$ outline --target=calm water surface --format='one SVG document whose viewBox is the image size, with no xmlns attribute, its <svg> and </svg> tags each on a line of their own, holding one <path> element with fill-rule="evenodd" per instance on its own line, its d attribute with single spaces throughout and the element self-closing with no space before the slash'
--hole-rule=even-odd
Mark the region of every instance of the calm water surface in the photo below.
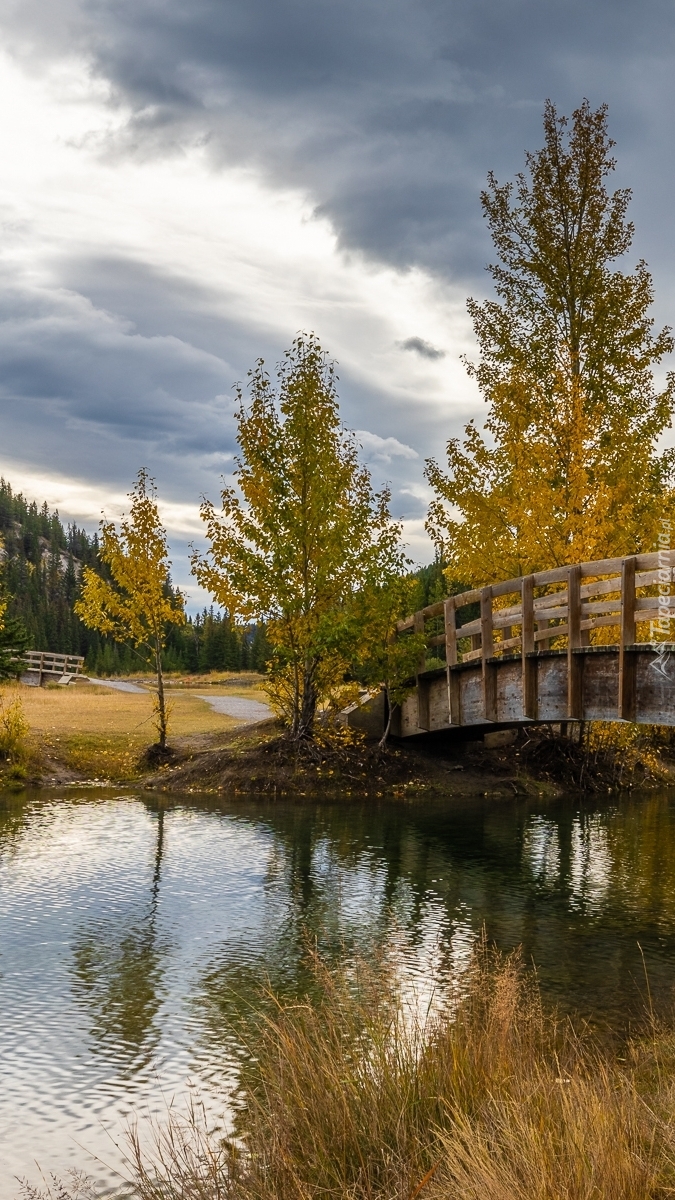
<svg viewBox="0 0 675 1200">
<path fill-rule="evenodd" d="M 143 1121 L 198 1094 L 213 1114 L 223 1111 L 240 1062 L 241 1015 L 265 975 L 287 994 L 302 985 L 302 949 L 308 928 L 328 955 L 368 951 L 384 942 L 395 942 L 409 976 L 420 988 L 460 973 L 482 928 L 503 949 L 520 944 L 537 967 L 546 996 L 595 1019 L 620 1025 L 642 1008 L 645 990 L 642 948 L 656 1005 L 670 1005 L 675 983 L 675 799 L 653 794 L 601 805 L 583 804 L 574 797 L 554 803 L 492 801 L 321 805 L 119 795 L 69 791 L 0 799 L 0 1200 L 16 1196 L 15 1175 L 37 1179 L 36 1159 L 45 1173 L 76 1164 L 111 1186 L 123 1156 L 124 1131 L 132 1113 Z"/>
</svg>

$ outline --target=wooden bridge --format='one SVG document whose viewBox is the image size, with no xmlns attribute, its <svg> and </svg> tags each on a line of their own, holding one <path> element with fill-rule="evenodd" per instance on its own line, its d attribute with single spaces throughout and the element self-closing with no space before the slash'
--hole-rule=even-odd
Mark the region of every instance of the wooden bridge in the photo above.
<svg viewBox="0 0 675 1200">
<path fill-rule="evenodd" d="M 432 604 L 399 623 L 399 637 L 410 631 L 426 634 L 427 652 L 420 663 L 413 690 L 393 716 L 392 732 L 400 737 L 472 728 L 475 732 L 527 723 L 593 720 L 675 725 L 675 644 L 661 640 L 670 632 L 670 616 L 675 617 L 675 596 L 670 596 L 675 564 L 675 551 L 667 551 L 560 567 L 469 591 Z"/>
<path fill-rule="evenodd" d="M 38 651 L 26 651 L 22 657 L 25 664 L 24 672 L 21 677 L 22 682 L 35 686 L 39 686 L 50 680 L 56 682 L 67 684 L 75 677 L 81 674 L 85 660 L 83 656 L 56 654 Z"/>
</svg>

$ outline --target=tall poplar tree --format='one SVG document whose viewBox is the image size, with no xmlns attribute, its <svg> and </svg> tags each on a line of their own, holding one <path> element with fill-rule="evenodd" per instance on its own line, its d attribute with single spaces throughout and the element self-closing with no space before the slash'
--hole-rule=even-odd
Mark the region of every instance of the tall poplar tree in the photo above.
<svg viewBox="0 0 675 1200">
<path fill-rule="evenodd" d="M 670 328 L 655 334 L 650 309 L 653 298 L 652 278 L 643 260 L 627 273 L 615 265 L 630 249 L 635 228 L 626 218 L 631 192 L 623 188 L 610 193 L 606 184 L 615 167 L 605 105 L 594 112 L 585 100 L 568 122 L 549 101 L 544 110 L 544 148 L 526 155 L 527 172 L 517 175 L 515 183 L 499 184 L 492 173 L 480 198 L 498 258 L 489 268 L 497 298 L 467 301 L 479 348 L 478 362 L 466 364 L 489 407 L 484 436 L 473 422 L 466 426 L 464 439 L 452 438 L 447 445 L 448 471 L 430 459 L 425 472 L 436 494 L 426 526 L 448 565 L 448 576 L 480 584 L 562 564 L 653 549 L 660 517 L 672 511 L 673 454 L 657 452 L 658 437 L 670 426 L 675 393 L 675 378 L 671 372 L 662 391 L 655 387 L 652 368 L 674 349 Z"/>
<path fill-rule="evenodd" d="M 264 622 L 271 649 L 270 694 L 282 700 L 292 736 L 299 741 L 312 740 L 318 701 L 339 682 L 353 655 L 359 624 L 354 620 L 353 601 L 364 588 L 383 586 L 403 570 L 399 525 L 390 519 L 387 490 L 375 494 L 367 469 L 359 464 L 357 440 L 340 424 L 334 363 L 329 360 L 314 335 L 299 335 L 280 364 L 276 392 L 261 359 L 249 373 L 250 403 L 238 391 L 237 436 L 240 452 L 235 471 L 236 487 L 224 487 L 220 512 L 207 500 L 201 510 L 210 547 L 206 556 L 193 554 L 193 570 L 200 583 L 235 620 Z"/>
<path fill-rule="evenodd" d="M 108 568 L 111 579 L 104 579 L 90 567 L 84 568 L 81 598 L 75 603 L 75 611 L 85 624 L 122 642 L 129 641 L 135 646 L 146 648 L 154 658 L 157 681 L 156 720 L 159 746 L 163 751 L 166 745 L 168 721 L 163 682 L 162 655 L 168 626 L 185 624 L 182 595 L 170 591 L 167 537 L 159 517 L 155 485 L 145 469 L 141 469 L 130 495 L 131 504 L 129 516 L 122 519 L 119 534 L 113 522 L 101 521 L 99 557 Z"/>
</svg>

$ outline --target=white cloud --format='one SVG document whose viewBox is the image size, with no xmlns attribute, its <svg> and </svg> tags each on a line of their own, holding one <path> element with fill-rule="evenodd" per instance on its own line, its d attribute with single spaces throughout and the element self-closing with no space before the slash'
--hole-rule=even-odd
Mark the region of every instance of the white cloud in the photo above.
<svg viewBox="0 0 675 1200">
<path fill-rule="evenodd" d="M 410 556 L 415 564 L 421 565 L 430 561 L 433 557 L 433 549 L 429 538 L 426 532 L 424 518 L 404 518 L 402 522 L 402 539 Z"/>
<path fill-rule="evenodd" d="M 393 437 L 384 438 L 366 430 L 356 430 L 355 435 L 365 454 L 366 458 L 371 458 L 384 463 L 390 463 L 393 457 L 400 457 L 406 459 L 418 459 L 419 455 L 414 449 Z"/>
<path fill-rule="evenodd" d="M 58 510 L 63 522 L 73 522 L 93 531 L 102 517 L 117 521 L 122 514 L 129 511 L 129 497 L 125 492 L 74 478 L 38 472 L 29 465 L 6 460 L 0 462 L 0 475 L 10 482 L 15 493 L 21 492 L 29 502 L 34 500 L 40 504 L 45 501 L 51 510 Z M 204 528 L 200 518 L 198 501 L 191 505 L 168 501 L 159 496 L 158 505 L 161 518 L 169 534 L 179 538 L 201 536 Z"/>
<path fill-rule="evenodd" d="M 301 328 L 315 330 L 338 363 L 346 422 L 357 412 L 388 431 L 387 437 L 362 430 L 359 437 L 375 469 L 391 465 L 395 492 L 419 457 L 447 436 L 448 415 L 458 420 L 475 407 L 475 389 L 457 359 L 471 343 L 461 292 L 419 269 L 401 271 L 341 250 L 329 219 L 316 215 L 312 199 L 296 188 L 274 189 L 248 167 L 214 169 L 205 148 L 195 145 L 169 159 L 106 158 L 102 152 L 128 114 L 109 105 L 107 92 L 91 80 L 84 63 L 75 61 L 30 77 L 6 54 L 0 54 L 0 105 L 14 117 L 0 128 L 0 194 L 5 282 L 0 301 L 6 317 L 0 333 L 0 381 L 4 382 L 5 453 L 17 453 L 22 463 L 4 463 L 9 481 L 90 525 L 104 507 L 114 512 L 142 461 L 159 480 L 168 527 L 178 535 L 192 535 L 199 494 L 213 491 L 234 442 L 230 408 L 217 401 L 254 360 L 253 345 L 269 360 Z M 140 333 L 122 300 L 93 301 L 86 283 L 63 287 L 64 264 L 102 259 L 145 271 L 159 314 L 151 334 Z M 434 343 L 449 347 L 443 360 L 401 354 L 399 344 L 420 327 Z M 174 323 L 181 301 L 162 312 L 163 280 L 183 281 L 187 296 L 181 315 L 193 321 L 187 334 Z M 216 327 L 230 330 L 227 353 L 215 335 L 202 333 Z M 26 297 L 23 311 L 13 307 L 13 294 Z M 419 453 L 404 435 L 413 428 Z"/>
</svg>

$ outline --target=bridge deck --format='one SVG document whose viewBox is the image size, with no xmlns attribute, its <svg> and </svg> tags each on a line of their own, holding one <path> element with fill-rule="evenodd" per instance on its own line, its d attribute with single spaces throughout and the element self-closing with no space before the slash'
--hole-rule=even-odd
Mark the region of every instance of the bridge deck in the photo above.
<svg viewBox="0 0 675 1200">
<path fill-rule="evenodd" d="M 669 634 L 671 614 L 675 615 L 675 596 L 671 596 L 675 551 L 665 550 L 652 554 L 566 566 L 463 593 L 430 606 L 399 623 L 399 637 L 412 630 L 423 633 L 436 660 L 429 663 L 429 650 L 420 662 L 414 688 L 395 717 L 393 732 L 403 737 L 452 728 L 573 720 L 622 720 L 653 724 L 675 725 L 675 644 L 661 640 Z M 479 605 L 478 617 L 470 608 Z"/>
</svg>

